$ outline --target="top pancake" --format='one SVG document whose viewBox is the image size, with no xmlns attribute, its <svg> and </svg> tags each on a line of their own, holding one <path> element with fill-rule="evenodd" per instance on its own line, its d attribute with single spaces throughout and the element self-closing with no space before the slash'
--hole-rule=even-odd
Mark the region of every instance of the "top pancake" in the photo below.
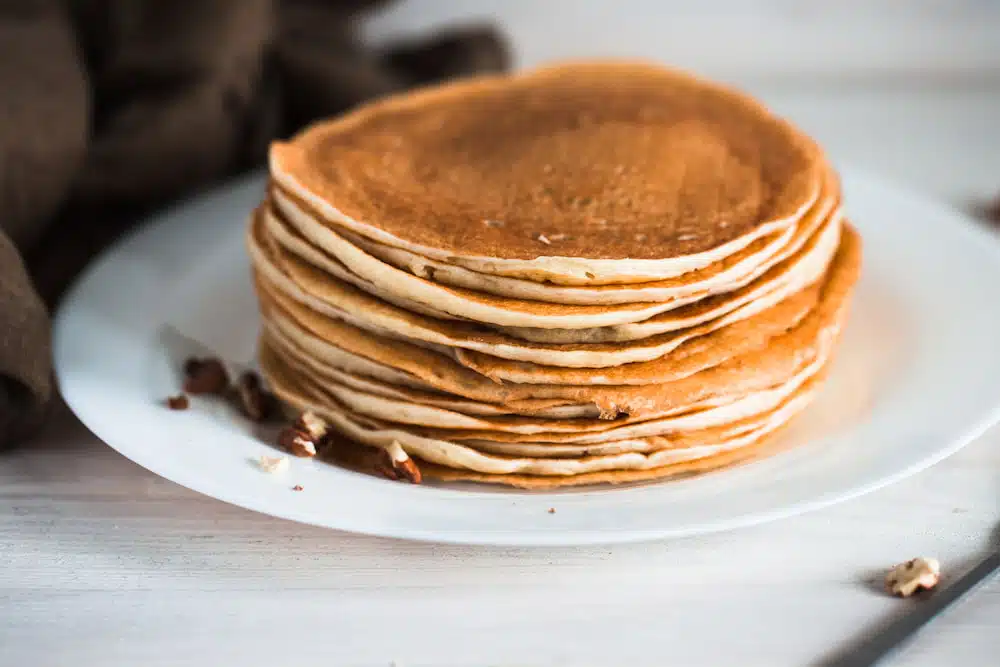
<svg viewBox="0 0 1000 667">
<path fill-rule="evenodd" d="M 652 66 L 622 63 L 570 64 L 513 77 L 493 77 L 451 84 L 378 101 L 336 120 L 317 124 L 294 139 L 271 147 L 271 169 L 275 182 L 316 209 L 324 219 L 375 241 L 486 273 L 568 284 L 615 284 L 666 278 L 712 264 L 763 236 L 795 223 L 818 197 L 823 165 L 821 152 L 810 140 L 745 96 L 686 75 Z"/>
</svg>

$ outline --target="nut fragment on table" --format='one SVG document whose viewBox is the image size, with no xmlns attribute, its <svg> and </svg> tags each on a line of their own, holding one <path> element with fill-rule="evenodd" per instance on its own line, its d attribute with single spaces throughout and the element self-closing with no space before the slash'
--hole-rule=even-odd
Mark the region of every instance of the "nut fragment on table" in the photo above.
<svg viewBox="0 0 1000 667">
<path fill-rule="evenodd" d="M 239 406 L 244 415 L 256 422 L 261 422 L 270 416 L 274 404 L 273 397 L 265 391 L 259 376 L 254 371 L 246 371 L 239 376 L 236 387 L 239 402 Z"/>
<path fill-rule="evenodd" d="M 289 465 L 288 457 L 282 456 L 274 457 L 261 455 L 257 461 L 258 467 L 264 472 L 272 474 L 282 472 L 288 469 Z"/>
<path fill-rule="evenodd" d="M 381 460 L 376 468 L 378 472 L 389 479 L 409 482 L 415 484 L 421 483 L 422 475 L 416 464 L 403 449 L 399 442 L 395 440 L 381 452 Z"/>
<path fill-rule="evenodd" d="M 183 388 L 185 392 L 195 395 L 202 394 L 215 394 L 224 395 L 229 386 L 229 376 L 224 364 L 218 358 L 208 358 L 204 359 L 192 358 L 186 361 L 184 368 L 185 379 Z"/>
<path fill-rule="evenodd" d="M 940 578 L 940 562 L 933 558 L 920 558 L 912 559 L 904 563 L 897 565 L 890 570 L 886 577 L 886 587 L 892 594 L 904 597 L 909 597 L 919 590 L 928 590 L 936 586 Z"/>
</svg>

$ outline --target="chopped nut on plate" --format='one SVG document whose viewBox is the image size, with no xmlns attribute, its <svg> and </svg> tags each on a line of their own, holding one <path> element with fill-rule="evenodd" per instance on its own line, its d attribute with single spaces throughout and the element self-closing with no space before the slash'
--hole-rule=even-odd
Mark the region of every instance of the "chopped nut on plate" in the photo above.
<svg viewBox="0 0 1000 667">
<path fill-rule="evenodd" d="M 272 474 L 282 472 L 288 469 L 289 465 L 288 458 L 284 456 L 274 457 L 261 455 L 257 460 L 258 467 L 264 472 Z"/>
<path fill-rule="evenodd" d="M 332 432 L 329 425 L 324 419 L 312 412 L 305 411 L 298 416 L 292 426 L 283 430 L 279 436 L 279 445 L 289 453 L 301 457 L 309 457 L 316 456 L 318 450 L 327 444 Z"/>
<path fill-rule="evenodd" d="M 293 426 L 295 429 L 307 434 L 317 443 L 327 436 L 329 432 L 329 424 L 323 419 L 314 413 L 309 411 L 305 411 L 300 414 Z"/>
<path fill-rule="evenodd" d="M 421 483 L 422 475 L 416 464 L 403 449 L 398 441 L 394 441 L 384 449 L 381 455 L 382 459 L 377 467 L 378 472 L 389 479 L 405 481 L 415 484 Z"/>
<path fill-rule="evenodd" d="M 185 394 L 179 394 L 179 395 L 168 397 L 166 402 L 169 409 L 178 411 L 182 410 L 186 410 L 190 407 L 190 402 L 188 398 Z"/>
<path fill-rule="evenodd" d="M 292 490 L 297 492 L 299 491 L 303 491 L 304 489 L 305 488 L 301 485 L 298 485 L 298 484 L 294 486 L 293 485 Z"/>
<path fill-rule="evenodd" d="M 935 558 L 913 558 L 905 563 L 898 564 L 890 570 L 886 577 L 886 587 L 892 594 L 904 597 L 908 597 L 921 589 L 928 590 L 936 586 L 940 577 L 940 564 Z"/>
<path fill-rule="evenodd" d="M 224 364 L 218 359 L 214 358 L 202 359 L 192 358 L 187 360 L 184 367 L 185 378 L 184 385 L 184 391 L 190 394 L 224 394 L 229 386 L 229 376 Z"/>
<path fill-rule="evenodd" d="M 286 451 L 294 456 L 303 457 L 312 457 L 316 455 L 317 451 L 316 447 L 317 441 L 307 433 L 294 428 L 285 428 L 279 436 L 279 445 Z"/>
</svg>

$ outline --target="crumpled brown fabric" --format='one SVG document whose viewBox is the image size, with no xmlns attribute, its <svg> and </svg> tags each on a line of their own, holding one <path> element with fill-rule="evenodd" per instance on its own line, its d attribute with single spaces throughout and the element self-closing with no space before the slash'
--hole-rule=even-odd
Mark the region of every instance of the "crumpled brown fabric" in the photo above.
<svg viewBox="0 0 1000 667">
<path fill-rule="evenodd" d="M 0 446 L 25 437 L 41 420 L 52 392 L 48 310 L 89 259 L 152 208 L 263 162 L 269 141 L 287 135 L 316 118 L 336 114 L 370 98 L 441 79 L 507 68 L 508 54 L 501 37 L 489 26 L 462 26 L 417 41 L 376 48 L 362 43 L 356 30 L 362 14 L 392 4 L 381 0 L 3 0 L 0 4 Z"/>
</svg>

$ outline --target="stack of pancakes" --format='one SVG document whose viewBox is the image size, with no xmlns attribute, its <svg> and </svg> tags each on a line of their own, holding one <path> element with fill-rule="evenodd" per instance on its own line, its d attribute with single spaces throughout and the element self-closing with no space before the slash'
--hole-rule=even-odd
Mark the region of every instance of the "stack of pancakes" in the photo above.
<svg viewBox="0 0 1000 667">
<path fill-rule="evenodd" d="M 515 76 L 466 81 L 382 100 L 313 127 L 271 150 L 269 195 L 253 216 L 249 244 L 262 314 L 261 367 L 275 392 L 290 405 L 322 416 L 341 434 L 336 449 L 403 447 L 427 477 L 500 483 L 532 488 L 659 478 L 720 467 L 753 455 L 816 395 L 836 346 L 860 266 L 860 239 L 843 219 L 838 179 L 817 145 L 797 130 L 742 94 L 676 72 L 629 63 L 577 63 Z"/>
</svg>

